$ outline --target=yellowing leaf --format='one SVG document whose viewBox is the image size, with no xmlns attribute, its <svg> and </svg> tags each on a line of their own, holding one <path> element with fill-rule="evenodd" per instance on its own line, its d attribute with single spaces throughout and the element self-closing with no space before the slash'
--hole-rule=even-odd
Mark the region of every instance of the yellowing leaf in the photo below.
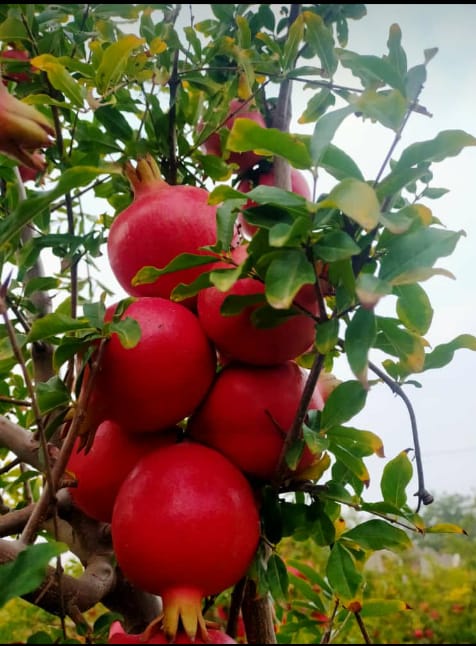
<svg viewBox="0 0 476 646">
<path fill-rule="evenodd" d="M 339 183 L 329 194 L 324 200 L 318 203 L 318 208 L 336 208 L 340 210 L 355 221 L 367 231 L 372 230 L 378 223 L 380 215 L 380 209 L 378 200 L 374 189 L 364 182 L 351 178 L 346 178 Z"/>
<path fill-rule="evenodd" d="M 160 54 L 167 50 L 167 44 L 162 38 L 158 37 L 156 37 L 151 42 L 149 47 L 151 54 L 156 55 Z"/>
<path fill-rule="evenodd" d="M 102 94 L 106 92 L 110 86 L 118 81 L 125 69 L 130 57 L 131 53 L 146 42 L 145 39 L 129 34 L 109 46 L 103 53 L 101 62 L 97 70 L 96 77 L 98 91 Z"/>
</svg>

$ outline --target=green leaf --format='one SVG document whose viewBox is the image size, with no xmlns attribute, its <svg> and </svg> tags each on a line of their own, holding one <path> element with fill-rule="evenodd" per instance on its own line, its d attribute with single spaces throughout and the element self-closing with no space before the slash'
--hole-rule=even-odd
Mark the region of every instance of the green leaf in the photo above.
<svg viewBox="0 0 476 646">
<path fill-rule="evenodd" d="M 83 107 L 85 96 L 85 92 L 84 87 L 79 84 L 68 72 L 64 66 L 60 63 L 56 57 L 49 54 L 43 54 L 33 58 L 31 62 L 34 66 L 46 73 L 49 81 L 52 86 L 67 97 L 73 105 L 79 108 Z"/>
<path fill-rule="evenodd" d="M 317 204 L 319 209 L 330 208 L 336 208 L 340 210 L 366 230 L 369 231 L 376 227 L 378 223 L 380 215 L 380 209 L 378 200 L 374 189 L 364 182 L 351 178 L 346 178 L 331 190 L 327 197 Z"/>
<path fill-rule="evenodd" d="M 27 594 L 39 587 L 46 577 L 48 563 L 51 559 L 60 554 L 66 552 L 68 548 L 65 544 L 57 542 L 49 542 L 29 545 L 19 553 L 15 560 L 0 565 L 0 607 L 4 606 L 10 599 Z"/>
<path fill-rule="evenodd" d="M 339 321 L 337 318 L 333 318 L 321 323 L 319 323 L 316 332 L 315 346 L 319 353 L 324 354 L 324 355 L 332 351 L 338 342 L 339 325 Z"/>
<path fill-rule="evenodd" d="M 216 254 L 204 254 L 180 253 L 163 268 L 159 268 L 152 266 L 145 266 L 140 269 L 131 280 L 131 284 L 134 286 L 153 282 L 158 278 L 163 275 L 184 269 L 206 265 L 218 260 Z"/>
<path fill-rule="evenodd" d="M 360 111 L 367 118 L 377 121 L 387 128 L 397 131 L 401 125 L 407 111 L 407 102 L 401 92 L 397 90 L 393 90 L 384 92 L 379 92 L 369 89 L 360 95 L 353 103 L 354 109 Z"/>
<path fill-rule="evenodd" d="M 327 262 L 332 262 L 346 259 L 351 257 L 360 253 L 361 249 L 348 234 L 340 230 L 332 230 L 323 235 L 313 247 L 315 256 Z"/>
<path fill-rule="evenodd" d="M 347 327 L 345 335 L 345 347 L 350 368 L 354 374 L 359 380 L 364 388 L 367 388 L 368 360 L 368 354 L 375 341 L 377 333 L 376 320 L 373 311 L 361 307 L 357 309 Z"/>
<path fill-rule="evenodd" d="M 374 308 L 381 298 L 392 293 L 392 288 L 390 284 L 377 278 L 377 277 L 371 274 L 361 273 L 357 278 L 355 288 L 356 293 L 360 303 L 364 308 L 369 309 Z"/>
<path fill-rule="evenodd" d="M 398 357 L 407 369 L 411 372 L 420 372 L 423 368 L 425 360 L 425 343 L 421 337 L 407 330 L 400 327 L 397 320 L 387 317 L 377 317 L 377 322 L 378 332 L 377 341 L 375 345 L 385 353 Z"/>
<path fill-rule="evenodd" d="M 398 528 L 383 520 L 377 519 L 373 519 L 362 523 L 340 535 L 342 539 L 346 538 L 356 542 L 366 550 L 370 550 L 374 551 L 379 550 L 386 549 L 394 551 L 399 551 L 410 548 L 412 543 L 406 532 Z"/>
<path fill-rule="evenodd" d="M 436 346 L 434 350 L 426 355 L 423 370 L 434 369 L 440 368 L 450 363 L 453 358 L 455 351 L 459 349 L 468 349 L 476 352 L 476 337 L 469 334 L 461 334 L 450 342 Z"/>
<path fill-rule="evenodd" d="M 0 40 L 6 43 L 10 41 L 23 40 L 30 41 L 31 36 L 29 34 L 23 22 L 12 15 L 9 15 L 0 25 Z"/>
<path fill-rule="evenodd" d="M 95 118 L 106 128 L 106 132 L 114 137 L 123 141 L 130 141 L 133 137 L 133 131 L 131 127 L 121 111 L 113 106 L 105 105 L 96 109 L 94 113 Z"/>
<path fill-rule="evenodd" d="M 267 565 L 266 574 L 270 592 L 273 598 L 278 602 L 287 600 L 288 596 L 288 590 L 289 580 L 286 565 L 277 553 L 273 552 L 270 556 Z"/>
<path fill-rule="evenodd" d="M 330 443 L 329 449 L 334 455 L 337 461 L 341 462 L 351 473 L 367 486 L 369 485 L 370 481 L 369 473 L 362 459 L 346 448 L 343 447 L 331 440 Z"/>
<path fill-rule="evenodd" d="M 263 128 L 254 121 L 250 119 L 240 117 L 235 119 L 233 126 L 227 138 L 227 149 L 236 152 L 242 152 L 253 150 L 259 154 L 266 156 L 271 155 L 278 155 L 284 158 L 294 167 L 300 169 L 308 169 L 312 164 L 307 147 L 300 135 L 295 135 L 283 132 L 275 128 Z"/>
<path fill-rule="evenodd" d="M 467 535 L 467 532 L 461 527 L 451 523 L 439 523 L 425 528 L 425 533 L 450 533 Z"/>
<path fill-rule="evenodd" d="M 402 451 L 397 456 L 387 463 L 384 468 L 380 484 L 382 494 L 384 501 L 389 503 L 398 508 L 403 507 L 407 501 L 406 488 L 411 480 L 413 473 L 413 468 L 406 451 Z"/>
<path fill-rule="evenodd" d="M 321 431 L 326 432 L 336 426 L 340 426 L 345 422 L 349 420 L 360 412 L 365 405 L 367 395 L 367 391 L 363 388 L 360 382 L 355 380 L 350 380 L 341 383 L 332 391 L 327 400 L 323 409 L 321 419 Z"/>
<path fill-rule="evenodd" d="M 70 394 L 63 381 L 58 376 L 54 376 L 45 382 L 39 382 L 36 387 L 37 401 L 41 414 L 45 414 L 61 406 L 67 406 L 70 402 Z"/>
<path fill-rule="evenodd" d="M 108 89 L 118 81 L 126 68 L 130 57 L 133 51 L 146 43 L 145 39 L 136 36 L 132 34 L 129 34 L 124 36 L 117 41 L 108 46 L 102 53 L 102 59 L 96 73 L 96 81 L 98 92 L 102 94 L 106 93 Z"/>
<path fill-rule="evenodd" d="M 329 145 L 334 137 L 337 130 L 347 116 L 355 112 L 354 106 L 348 106 L 332 112 L 328 113 L 319 118 L 314 129 L 310 144 L 310 148 L 313 165 L 319 165 Z"/>
<path fill-rule="evenodd" d="M 348 50 L 343 50 L 339 49 L 338 52 L 341 63 L 344 67 L 350 69 L 352 73 L 363 81 L 365 87 L 373 86 L 374 87 L 381 86 L 385 84 L 397 90 L 403 95 L 404 89 L 403 77 L 388 60 L 372 55 L 360 55 Z"/>
<path fill-rule="evenodd" d="M 58 312 L 47 314 L 46 315 L 33 321 L 28 337 L 28 341 L 31 342 L 49 338 L 61 334 L 65 334 L 76 331 L 90 329 L 90 324 L 88 320 L 84 318 L 73 318 L 65 314 Z"/>
<path fill-rule="evenodd" d="M 283 72 L 294 69 L 299 49 L 302 45 L 302 41 L 304 34 L 304 28 L 303 15 L 301 13 L 289 28 L 283 49 L 283 63 L 282 61 Z"/>
<path fill-rule="evenodd" d="M 333 177 L 335 177 L 339 181 L 349 177 L 353 178 L 357 180 L 364 181 L 364 177 L 357 165 L 349 155 L 333 144 L 329 144 L 324 151 L 320 161 L 319 166 L 323 168 Z"/>
<path fill-rule="evenodd" d="M 341 598 L 341 600 L 348 601 L 352 600 L 357 594 L 362 583 L 363 577 L 358 570 L 350 552 L 338 541 L 333 546 L 328 561 L 326 569 L 327 577 L 335 595 Z"/>
<path fill-rule="evenodd" d="M 40 276 L 29 279 L 26 283 L 24 292 L 25 296 L 30 296 L 38 291 L 46 291 L 58 288 L 60 284 L 59 279 L 53 277 L 43 276 L 45 277 Z"/>
<path fill-rule="evenodd" d="M 271 261 L 266 272 L 265 281 L 265 292 L 267 300 L 271 306 L 277 309 L 289 309 L 292 305 L 294 298 L 302 286 L 306 284 L 313 284 L 315 280 L 314 270 L 312 266 L 309 262 L 303 250 L 297 249 L 279 251 Z"/>
<path fill-rule="evenodd" d="M 396 172 L 403 168 L 414 166 L 423 162 L 437 162 L 442 161 L 448 157 L 456 156 L 467 146 L 476 146 L 476 138 L 462 130 L 446 130 L 441 132 L 432 140 L 414 143 L 407 147 L 402 153 L 399 159 L 395 165 L 393 171 Z"/>
<path fill-rule="evenodd" d="M 342 426 L 334 426 L 328 430 L 327 434 L 330 439 L 339 440 L 339 443 L 343 444 L 347 443 L 351 447 L 356 447 L 362 455 L 370 455 L 374 453 L 380 457 L 384 457 L 383 444 L 381 439 L 373 432 Z"/>
<path fill-rule="evenodd" d="M 399 236 L 387 241 L 384 254 L 381 260 L 379 278 L 395 285 L 399 285 L 416 282 L 427 279 L 438 270 L 430 270 L 438 258 L 450 255 L 453 251 L 461 236 L 466 234 L 462 231 L 456 232 L 448 230 L 432 228 L 427 227 Z"/>
<path fill-rule="evenodd" d="M 127 349 L 132 349 L 139 343 L 141 336 L 141 329 L 139 323 L 131 317 L 127 317 L 117 321 L 114 320 L 108 323 L 107 327 L 110 333 L 116 333 L 123 347 Z"/>
<path fill-rule="evenodd" d="M 319 15 L 310 11 L 303 11 L 302 15 L 306 26 L 305 40 L 309 47 L 318 57 L 321 62 L 323 70 L 323 75 L 331 79 L 337 68 L 338 60 L 335 51 L 335 44 L 331 29 L 327 26 Z"/>
<path fill-rule="evenodd" d="M 429 330 L 433 317 L 433 309 L 426 293 L 422 287 L 418 284 L 409 284 L 395 287 L 393 291 L 397 298 L 396 310 L 400 320 L 411 331 L 418 334 L 423 335 Z"/>
</svg>

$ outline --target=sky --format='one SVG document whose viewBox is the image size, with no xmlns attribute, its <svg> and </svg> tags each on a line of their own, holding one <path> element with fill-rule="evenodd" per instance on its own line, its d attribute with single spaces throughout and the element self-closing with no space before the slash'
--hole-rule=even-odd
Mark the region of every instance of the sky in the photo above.
<svg viewBox="0 0 476 646">
<path fill-rule="evenodd" d="M 395 159 L 410 144 L 431 139 L 445 129 L 461 129 L 476 137 L 476 4 L 367 4 L 367 16 L 360 20 L 349 22 L 349 40 L 347 48 L 360 54 L 386 54 L 389 29 L 393 23 L 399 24 L 402 34 L 402 46 L 406 50 L 409 68 L 424 62 L 424 50 L 437 47 L 438 52 L 428 65 L 428 78 L 419 100 L 433 116 L 412 115 L 394 154 Z M 440 370 L 432 370 L 416 376 L 423 388 L 407 387 L 405 391 L 412 403 L 417 420 L 426 489 L 436 498 L 441 494 L 476 495 L 476 352 L 463 349 L 457 351 L 452 362 Z M 436 275 L 422 284 L 434 308 L 433 324 L 425 337 L 431 347 L 449 341 L 463 333 L 476 334 L 476 284 L 473 268 L 476 246 L 476 213 L 474 196 L 476 179 L 476 147 L 464 149 L 459 155 L 432 165 L 433 186 L 450 190 L 444 197 L 426 203 L 445 226 L 454 231 L 464 230 L 468 236 L 461 238 L 452 256 L 440 259 L 436 265 L 453 273 L 456 279 Z M 372 480 L 365 494 L 366 501 L 378 500 L 380 475 L 386 463 L 404 449 L 413 447 L 409 415 L 402 401 L 382 383 L 369 390 L 365 409 L 350 421 L 352 426 L 375 432 L 384 442 L 385 458 L 372 457 L 365 459 Z M 374 178 L 394 138 L 393 131 L 348 118 L 338 131 L 333 143 L 345 150 L 355 161 L 368 179 Z M 302 92 L 294 92 L 292 131 L 306 133 L 313 132 L 296 122 L 309 97 Z M 390 296 L 378 303 L 376 314 L 393 315 L 395 302 Z M 336 363 L 334 373 L 341 379 L 353 378 L 344 359 Z M 198 21 L 210 15 L 209 5 L 192 5 L 194 18 Z M 410 506 L 417 486 L 416 473 L 408 489 Z M 323 177 L 317 193 L 332 188 Z M 191 15 L 187 5 L 183 5 L 182 21 Z"/>
</svg>

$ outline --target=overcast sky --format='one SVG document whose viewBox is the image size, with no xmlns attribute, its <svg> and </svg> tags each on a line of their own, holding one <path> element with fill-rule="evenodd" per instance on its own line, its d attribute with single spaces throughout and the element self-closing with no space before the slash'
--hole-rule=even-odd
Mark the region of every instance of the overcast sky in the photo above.
<svg viewBox="0 0 476 646">
<path fill-rule="evenodd" d="M 438 53 L 428 65 L 428 79 L 419 100 L 434 117 L 412 114 L 395 154 L 396 159 L 405 147 L 415 142 L 432 139 L 444 129 L 461 129 L 476 136 L 476 4 L 367 4 L 367 17 L 357 21 L 350 21 L 348 48 L 360 54 L 386 54 L 389 27 L 396 22 L 402 31 L 402 42 L 410 67 L 424 62 L 424 50 L 438 47 Z M 418 424 L 423 457 L 426 488 L 435 496 L 439 493 L 476 494 L 476 406 L 475 383 L 476 353 L 464 349 L 456 352 L 453 361 L 444 368 L 417 375 L 423 388 L 408 387 L 406 391 L 414 406 Z M 459 156 L 433 164 L 434 186 L 450 189 L 442 199 L 426 202 L 433 212 L 451 231 L 465 230 L 468 236 L 461 238 L 452 257 L 439 260 L 435 265 L 453 272 L 455 280 L 437 275 L 422 284 L 435 310 L 433 322 L 426 338 L 432 346 L 447 342 L 462 333 L 476 334 L 476 287 L 473 268 L 476 246 L 476 212 L 475 208 L 476 152 L 475 147 L 464 149 Z M 413 446 L 408 412 L 400 399 L 394 396 L 384 384 L 372 388 L 368 396 L 366 409 L 351 421 L 352 426 L 373 431 L 383 439 L 386 458 L 367 458 L 366 463 L 373 478 L 365 497 L 369 500 L 378 500 L 380 474 L 387 461 L 403 450 Z M 369 180 L 374 178 L 394 138 L 394 132 L 349 118 L 338 131 L 334 143 L 350 154 Z M 296 132 L 311 132 L 295 122 L 305 105 L 302 91 L 294 93 L 294 122 L 292 128 Z M 210 15 L 209 5 L 191 5 L 196 22 Z M 394 299 L 388 297 L 377 306 L 377 314 L 394 313 Z M 346 363 L 338 362 L 335 373 L 342 378 L 352 378 Z M 188 24 L 190 14 L 189 5 L 183 5 L 181 20 Z M 318 193 L 330 188 L 323 177 Z M 417 489 L 416 476 L 409 491 L 410 497 Z"/>
</svg>

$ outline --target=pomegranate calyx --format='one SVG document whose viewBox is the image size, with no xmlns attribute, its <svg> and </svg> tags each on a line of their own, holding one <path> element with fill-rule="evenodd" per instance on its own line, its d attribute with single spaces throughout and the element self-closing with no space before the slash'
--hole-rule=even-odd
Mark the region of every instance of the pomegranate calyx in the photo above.
<svg viewBox="0 0 476 646">
<path fill-rule="evenodd" d="M 159 166 L 150 154 L 146 154 L 143 158 L 138 159 L 136 169 L 130 162 L 126 162 L 124 166 L 124 172 L 132 187 L 135 196 L 152 188 L 156 189 L 168 185 L 162 177 Z"/>
<path fill-rule="evenodd" d="M 208 641 L 208 634 L 206 622 L 202 614 L 202 596 L 199 591 L 191 588 L 177 588 L 163 592 L 162 596 L 164 613 L 163 615 L 162 628 L 165 634 L 171 641 L 174 640 L 181 624 L 185 632 L 193 642 L 198 634 L 205 643 Z"/>
</svg>

